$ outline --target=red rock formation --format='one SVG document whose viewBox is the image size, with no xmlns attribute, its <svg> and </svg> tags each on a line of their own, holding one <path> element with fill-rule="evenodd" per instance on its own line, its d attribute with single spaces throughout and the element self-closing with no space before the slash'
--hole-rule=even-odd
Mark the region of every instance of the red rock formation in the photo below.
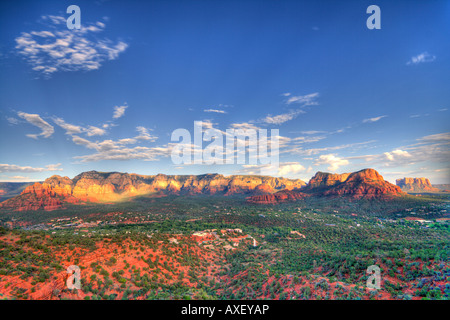
<svg viewBox="0 0 450 320">
<path fill-rule="evenodd" d="M 306 184 L 300 180 L 259 176 L 231 176 L 227 177 L 217 174 L 174 176 L 159 174 L 155 176 L 146 176 L 133 174 L 113 172 L 109 173 L 91 171 L 82 173 L 72 179 L 55 175 L 47 179 L 42 183 L 36 183 L 28 187 L 18 196 L 5 201 L 0 204 L 0 208 L 20 211 L 25 210 L 52 210 L 60 208 L 66 203 L 95 202 L 113 202 L 123 200 L 140 195 L 147 195 L 151 194 L 161 196 L 165 194 L 221 194 L 225 195 L 242 194 L 258 194 L 278 191 L 284 189 L 300 188 Z"/>
<path fill-rule="evenodd" d="M 248 198 L 248 202 L 258 204 L 275 204 L 288 201 L 294 201 L 303 199 L 309 195 L 296 191 L 287 190 L 283 190 L 276 193 L 270 194 L 258 195 L 252 196 Z"/>
<path fill-rule="evenodd" d="M 255 186 L 257 187 L 253 190 L 253 194 L 256 195 L 264 195 L 274 193 L 274 191 L 273 187 L 268 184 L 264 184 L 266 183 Z"/>
<path fill-rule="evenodd" d="M 384 180 L 382 176 L 374 169 L 365 169 L 360 171 L 352 173 L 348 176 L 346 180 L 338 184 L 323 192 L 323 195 L 348 195 L 354 198 L 380 198 L 388 196 L 396 196 L 404 194 L 399 187 Z"/>
<path fill-rule="evenodd" d="M 317 172 L 314 177 L 313 176 L 307 185 L 304 189 L 306 191 L 315 191 L 322 190 L 338 184 L 345 181 L 351 173 L 335 174 L 323 172 Z"/>
<path fill-rule="evenodd" d="M 397 196 L 404 194 L 399 187 L 392 184 L 384 180 L 382 176 L 374 169 L 366 169 L 352 173 L 336 174 L 317 172 L 315 176 L 311 179 L 308 185 L 300 190 L 289 191 L 285 190 L 272 194 L 255 196 L 248 198 L 249 202 L 253 203 L 272 204 L 286 201 L 302 199 L 308 196 L 344 196 L 357 199 L 362 198 L 383 198 Z"/>
<path fill-rule="evenodd" d="M 41 183 L 36 183 L 25 188 L 20 195 L 5 201 L 0 204 L 0 208 L 8 209 L 18 211 L 37 210 L 41 209 L 49 211 L 62 208 L 62 202 L 76 203 L 80 201 L 72 196 L 64 188 L 56 187 L 54 188 L 47 183 L 39 184 Z"/>
<path fill-rule="evenodd" d="M 437 192 L 441 191 L 439 189 L 432 186 L 430 182 L 427 178 L 408 178 L 404 177 L 406 178 L 396 180 L 396 185 L 400 187 L 403 191 L 408 192 L 414 193 L 421 192 Z"/>
</svg>

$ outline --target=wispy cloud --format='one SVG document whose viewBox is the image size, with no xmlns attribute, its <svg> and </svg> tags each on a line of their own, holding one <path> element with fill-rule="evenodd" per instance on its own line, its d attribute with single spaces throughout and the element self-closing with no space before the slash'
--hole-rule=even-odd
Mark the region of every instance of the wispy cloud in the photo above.
<svg viewBox="0 0 450 320">
<path fill-rule="evenodd" d="M 79 134 L 85 131 L 85 130 L 83 127 L 67 123 L 61 118 L 55 117 L 53 120 L 57 125 L 66 130 L 66 134 L 71 135 L 75 134 Z"/>
<path fill-rule="evenodd" d="M 384 116 L 380 116 L 366 119 L 363 120 L 363 123 L 367 123 L 376 122 L 382 119 L 383 118 L 387 117 L 387 115 L 382 115 Z"/>
<path fill-rule="evenodd" d="M 269 115 L 265 117 L 262 121 L 268 124 L 274 124 L 278 125 L 286 122 L 293 119 L 299 115 L 300 114 L 305 113 L 305 111 L 298 109 L 300 110 L 292 110 L 286 113 L 277 115 L 275 116 Z"/>
<path fill-rule="evenodd" d="M 71 135 L 84 133 L 88 136 L 101 136 L 106 134 L 106 130 L 93 126 L 89 126 L 86 128 L 80 126 L 67 123 L 61 118 L 56 117 L 52 119 L 57 125 L 66 130 L 66 134 Z"/>
<path fill-rule="evenodd" d="M 319 96 L 319 93 L 314 93 L 305 95 L 293 96 L 289 93 L 283 93 L 282 96 L 289 97 L 285 101 L 286 105 L 295 104 L 301 104 L 300 108 L 296 109 L 292 109 L 287 112 L 276 115 L 268 115 L 260 121 L 268 124 L 272 124 L 279 125 L 291 120 L 295 118 L 300 114 L 306 113 L 301 108 L 302 107 L 311 105 L 315 105 L 319 104 L 314 100 Z"/>
<path fill-rule="evenodd" d="M 286 100 L 286 104 L 288 104 L 288 105 L 293 103 L 305 105 L 315 105 L 319 104 L 314 100 L 319 96 L 319 93 L 315 92 L 317 93 L 306 94 L 308 95 L 291 96 Z"/>
<path fill-rule="evenodd" d="M 156 160 L 161 156 L 168 156 L 171 149 L 169 146 L 157 147 L 146 147 L 138 145 L 130 148 L 128 145 L 137 144 L 143 141 L 153 142 L 158 138 L 149 133 L 149 129 L 139 126 L 135 130 L 139 133 L 137 136 L 130 138 L 124 138 L 117 140 L 111 140 L 109 139 L 95 142 L 79 136 L 75 135 L 72 136 L 72 142 L 91 150 L 95 150 L 97 152 L 91 154 L 73 157 L 79 159 L 83 162 L 93 162 L 107 160 L 128 160 L 137 159 L 147 161 L 152 161 Z"/>
<path fill-rule="evenodd" d="M 28 134 L 25 136 L 36 139 L 39 137 L 37 136 L 42 136 L 46 138 L 49 138 L 54 132 L 54 127 L 44 120 L 37 114 L 30 114 L 23 112 L 18 112 L 17 114 L 20 118 L 24 119 L 29 123 L 41 129 L 41 133 L 39 134 Z"/>
<path fill-rule="evenodd" d="M 15 125 L 19 123 L 19 120 L 13 117 L 6 117 L 7 121 L 11 124 Z"/>
<path fill-rule="evenodd" d="M 236 129 L 248 130 L 249 129 L 257 130 L 261 128 L 251 123 L 245 122 L 242 123 L 235 123 L 231 124 L 231 128 Z"/>
<path fill-rule="evenodd" d="M 407 65 L 412 65 L 429 62 L 432 62 L 436 60 L 436 56 L 432 55 L 427 52 L 424 52 L 416 56 L 411 57 L 411 58 L 407 63 Z"/>
<path fill-rule="evenodd" d="M 312 135 L 317 134 L 327 133 L 327 131 L 326 131 L 310 130 L 308 131 L 300 131 L 300 133 L 308 135 Z"/>
<path fill-rule="evenodd" d="M 142 126 L 138 126 L 136 129 L 139 133 L 140 134 L 133 139 L 135 139 L 149 141 L 154 142 L 157 138 L 156 136 L 152 136 L 149 132 L 149 129 L 146 128 Z"/>
<path fill-rule="evenodd" d="M 375 140 L 369 140 L 371 141 L 360 142 L 340 145 L 327 147 L 315 148 L 305 149 L 305 150 L 297 146 L 295 146 L 287 150 L 286 151 L 286 152 L 294 154 L 306 155 L 307 156 L 319 154 L 325 152 L 329 152 L 338 150 L 352 148 L 350 149 L 355 150 L 358 148 L 364 148 L 368 145 L 373 143 L 377 141 Z M 315 142 L 314 140 L 310 140 L 305 142 Z"/>
<path fill-rule="evenodd" d="M 39 167 L 23 166 L 8 164 L 0 164 L 0 172 L 4 173 L 7 172 L 28 172 L 30 173 L 34 172 L 55 171 L 61 171 L 64 169 L 60 168 L 61 164 L 59 163 L 57 164 L 51 164 L 44 167 L 45 168 Z"/>
<path fill-rule="evenodd" d="M 125 113 L 125 110 L 129 107 L 126 104 L 122 106 L 115 106 L 114 108 L 113 119 L 117 119 L 122 117 Z"/>
<path fill-rule="evenodd" d="M 430 142 L 450 142 L 450 132 L 445 132 L 447 133 L 442 133 L 430 135 L 425 136 L 418 139 L 419 141 Z"/>
<path fill-rule="evenodd" d="M 391 167 L 396 167 L 413 165 L 418 163 L 427 162 L 448 164 L 448 159 L 450 159 L 450 132 L 429 135 L 416 139 L 417 143 L 410 145 L 399 147 L 391 151 L 375 154 L 363 155 L 348 157 L 345 159 L 356 160 L 361 159 L 372 166 Z"/>
<path fill-rule="evenodd" d="M 204 112 L 213 113 L 226 114 L 227 112 L 223 110 L 213 109 L 207 109 L 203 110 Z"/>
<path fill-rule="evenodd" d="M 89 71 L 99 69 L 104 61 L 117 59 L 119 55 L 127 49 L 128 44 L 122 41 L 114 42 L 108 38 L 98 39 L 96 35 L 104 30 L 105 24 L 99 21 L 92 24 L 87 23 L 83 23 L 80 30 L 68 30 L 66 26 L 66 18 L 59 16 L 49 16 L 41 16 L 41 21 L 47 30 L 26 32 L 22 32 L 20 36 L 15 39 L 16 43 L 15 47 L 20 55 L 31 65 L 33 70 L 45 75 L 48 79 L 53 73 L 60 71 Z"/>
</svg>

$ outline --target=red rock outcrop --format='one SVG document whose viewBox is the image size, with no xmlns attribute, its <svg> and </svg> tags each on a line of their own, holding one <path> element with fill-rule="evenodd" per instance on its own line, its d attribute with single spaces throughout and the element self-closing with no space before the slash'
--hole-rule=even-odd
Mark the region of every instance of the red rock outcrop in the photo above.
<svg viewBox="0 0 450 320">
<path fill-rule="evenodd" d="M 53 187 L 46 183 L 36 183 L 25 188 L 20 195 L 0 203 L 0 208 L 8 209 L 17 211 L 38 210 L 42 209 L 49 211 L 58 209 L 62 207 L 63 202 L 70 203 L 77 203 L 80 201 L 69 194 L 65 187 Z"/>
<path fill-rule="evenodd" d="M 304 191 L 316 191 L 325 189 L 336 185 L 346 180 L 350 174 L 350 173 L 337 174 L 322 172 L 317 172 L 310 180 L 306 187 L 305 186 Z"/>
<path fill-rule="evenodd" d="M 396 180 L 396 185 L 400 187 L 404 192 L 418 193 L 419 192 L 437 192 L 441 191 L 439 189 L 432 186 L 428 178 L 408 178 L 404 177 L 406 178 Z"/>
<path fill-rule="evenodd" d="M 0 208 L 20 211 L 27 210 L 52 210 L 60 208 L 66 203 L 95 202 L 108 202 L 121 201 L 135 196 L 153 194 L 160 196 L 162 194 L 220 194 L 224 195 L 243 194 L 258 194 L 274 192 L 285 189 L 295 189 L 306 185 L 302 180 L 296 179 L 277 178 L 265 176 L 224 176 L 219 174 L 189 175 L 169 175 L 159 174 L 155 176 L 148 176 L 115 172 L 106 172 L 89 171 L 76 176 L 72 179 L 55 175 L 47 179 L 42 183 L 36 183 L 26 188 L 20 195 L 0 203 Z"/>
<path fill-rule="evenodd" d="M 402 195 L 404 194 L 400 188 L 384 180 L 382 176 L 374 169 L 365 169 L 360 171 L 352 173 L 336 174 L 317 172 L 315 176 L 311 179 L 307 186 L 299 190 L 294 190 L 290 191 L 286 190 L 272 194 L 264 195 L 259 195 L 248 198 L 248 201 L 252 203 L 271 204 L 287 201 L 303 199 L 307 196 L 344 196 L 356 199 L 363 198 L 369 199 L 376 198 L 385 198 Z"/>
<path fill-rule="evenodd" d="M 375 169 L 363 169 L 363 170 L 349 174 L 346 180 L 333 186 L 329 189 L 324 191 L 322 195 L 346 195 L 351 196 L 354 198 L 378 198 L 394 196 L 398 196 L 403 194 L 402 190 L 397 186 L 385 181 L 381 175 Z"/>
<path fill-rule="evenodd" d="M 258 204 L 275 204 L 288 201 L 294 201 L 303 199 L 309 195 L 303 193 L 298 191 L 292 190 L 284 190 L 271 194 L 256 195 L 248 198 L 248 202 Z"/>
</svg>

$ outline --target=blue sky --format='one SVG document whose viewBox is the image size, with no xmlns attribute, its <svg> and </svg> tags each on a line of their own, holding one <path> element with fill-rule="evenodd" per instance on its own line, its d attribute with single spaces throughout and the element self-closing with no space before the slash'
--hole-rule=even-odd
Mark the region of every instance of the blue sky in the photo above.
<svg viewBox="0 0 450 320">
<path fill-rule="evenodd" d="M 389 181 L 404 177 L 429 177 L 432 183 L 450 183 L 449 149 L 450 91 L 450 2 L 446 1 L 166 1 L 1 1 L 0 7 L 0 181 L 25 181 L 42 180 L 54 174 L 72 176 L 88 170 L 132 172 L 143 174 L 194 174 L 216 172 L 224 174 L 258 173 L 259 165 L 174 165 L 171 160 L 171 132 L 180 127 L 193 132 L 194 121 L 203 121 L 209 126 L 224 131 L 229 128 L 280 129 L 280 167 L 277 175 L 308 180 L 316 171 L 349 172 L 369 167 L 376 169 Z M 366 27 L 367 7 L 376 3 L 381 9 L 381 30 L 370 30 Z M 66 8 L 73 3 L 81 8 L 81 30 L 68 30 Z"/>
</svg>

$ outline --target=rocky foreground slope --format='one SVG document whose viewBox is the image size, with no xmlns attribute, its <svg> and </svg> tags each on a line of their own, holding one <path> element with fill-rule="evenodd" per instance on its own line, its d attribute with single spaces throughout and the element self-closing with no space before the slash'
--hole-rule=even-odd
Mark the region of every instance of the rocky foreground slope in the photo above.
<svg viewBox="0 0 450 320">
<path fill-rule="evenodd" d="M 277 203 L 291 200 L 300 199 L 311 196 L 345 196 L 356 199 L 365 198 L 365 199 L 382 198 L 389 198 L 395 196 L 403 195 L 404 193 L 399 187 L 384 180 L 382 176 L 374 169 L 364 169 L 360 171 L 351 173 L 336 174 L 321 172 L 317 172 L 305 187 L 300 190 L 282 191 L 269 195 L 262 195 L 250 197 L 248 202 L 265 204 L 272 203 Z"/>
<path fill-rule="evenodd" d="M 161 195 L 174 194 L 186 194 L 190 195 L 199 194 L 218 194 L 225 195 L 242 194 L 246 195 L 263 194 L 268 194 L 282 190 L 289 190 L 298 189 L 304 186 L 305 182 L 299 179 L 290 179 L 265 176 L 247 176 L 243 175 L 225 176 L 218 174 L 190 175 L 167 175 L 159 174 L 155 176 L 151 176 L 114 172 L 106 173 L 94 171 L 81 173 L 72 179 L 56 175 L 47 179 L 42 183 L 36 183 L 26 188 L 20 195 L 0 203 L 0 208 L 19 211 L 44 209 L 45 210 L 54 210 L 62 207 L 66 203 L 76 204 L 86 202 L 114 202 L 141 195 L 157 194 Z"/>
<path fill-rule="evenodd" d="M 404 177 L 406 178 L 398 179 L 396 181 L 396 185 L 400 187 L 404 192 L 416 193 L 423 192 L 438 192 L 441 190 L 440 189 L 433 187 L 430 182 L 429 179 L 425 178 L 410 178 Z"/>
</svg>

